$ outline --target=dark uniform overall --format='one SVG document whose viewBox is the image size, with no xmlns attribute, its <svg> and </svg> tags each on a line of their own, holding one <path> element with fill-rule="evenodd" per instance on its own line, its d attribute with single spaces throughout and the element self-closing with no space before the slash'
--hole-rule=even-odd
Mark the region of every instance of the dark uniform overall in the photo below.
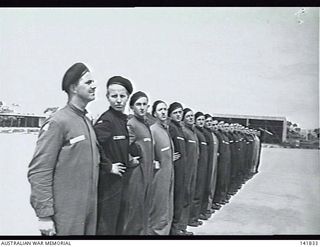
<svg viewBox="0 0 320 247">
<path fill-rule="evenodd" d="M 234 191 L 237 191 L 241 186 L 242 182 L 241 177 L 242 159 L 243 155 L 242 154 L 243 150 L 242 149 L 242 137 L 238 131 L 235 131 L 233 134 L 234 138 L 235 137 L 234 141 L 236 148 L 236 159 L 237 163 L 236 164 L 235 175 L 235 179 L 231 189 Z"/>
<path fill-rule="evenodd" d="M 210 186 L 210 190 L 208 207 L 207 209 L 209 210 L 214 209 L 214 203 L 213 201 L 215 193 L 217 183 L 218 169 L 218 164 L 219 146 L 219 141 L 217 137 L 214 132 L 213 130 L 211 133 L 213 137 L 213 166 L 211 179 Z"/>
<path fill-rule="evenodd" d="M 229 140 L 225 134 L 225 133 L 220 130 L 219 130 L 215 132 L 215 133 L 219 140 L 219 147 L 218 168 L 218 174 L 217 181 L 216 190 L 214 198 L 214 203 L 219 203 L 223 202 L 227 200 L 227 193 L 229 188 L 228 187 L 230 179 L 230 153 Z"/>
<path fill-rule="evenodd" d="M 227 132 L 226 135 L 229 139 L 230 155 L 230 178 L 228 189 L 228 192 L 233 194 L 235 192 L 236 188 L 236 182 L 238 167 L 238 160 L 237 145 L 237 141 L 236 143 L 237 138 L 233 133 L 229 132 Z"/>
<path fill-rule="evenodd" d="M 113 235 L 121 233 L 123 226 L 119 225 L 119 217 L 120 215 L 121 201 L 123 189 L 123 179 L 118 175 L 110 173 L 112 167 L 112 163 L 117 163 L 119 162 L 128 167 L 128 155 L 129 143 L 127 127 L 127 115 L 117 111 L 110 107 L 105 113 L 103 113 L 97 121 L 94 127 L 99 142 L 102 147 L 105 157 L 102 161 L 104 165 L 101 165 L 99 179 L 98 204 L 98 216 L 97 235 Z"/>
<path fill-rule="evenodd" d="M 181 156 L 178 160 L 174 161 L 174 212 L 171 230 L 172 235 L 173 234 L 180 230 L 185 230 L 182 221 L 182 215 L 184 200 L 185 191 L 187 187 L 185 183 L 186 161 L 186 148 L 185 139 L 181 124 L 171 119 L 169 126 L 169 133 L 172 139 L 174 148 L 174 152 L 179 152 Z"/>
<path fill-rule="evenodd" d="M 204 194 L 202 201 L 201 210 L 201 214 L 206 215 L 207 213 L 208 207 L 210 208 L 208 204 L 209 204 L 209 198 L 211 190 L 211 183 L 213 168 L 213 162 L 214 146 L 213 137 L 211 133 L 211 130 L 206 128 L 203 128 L 203 133 L 205 137 L 207 144 L 208 156 L 208 160 L 206 176 L 204 179 L 206 184 Z"/>
<path fill-rule="evenodd" d="M 245 179 L 249 179 L 250 177 L 250 172 L 252 160 L 253 154 L 253 140 L 252 136 L 246 133 L 245 135 L 246 147 L 245 165 Z"/>
</svg>

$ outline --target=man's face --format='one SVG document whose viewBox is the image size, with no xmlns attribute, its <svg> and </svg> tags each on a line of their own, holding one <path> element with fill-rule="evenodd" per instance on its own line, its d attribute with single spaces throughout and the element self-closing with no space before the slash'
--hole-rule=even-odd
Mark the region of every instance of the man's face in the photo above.
<svg viewBox="0 0 320 247">
<path fill-rule="evenodd" d="M 154 115 L 156 118 L 163 122 L 164 121 L 167 119 L 167 105 L 164 103 L 159 103 L 156 108 Z"/>
<path fill-rule="evenodd" d="M 213 121 L 211 117 L 207 117 L 209 118 L 205 119 L 205 127 L 209 129 L 212 127 L 212 121 Z"/>
<path fill-rule="evenodd" d="M 134 113 L 135 116 L 142 117 L 146 115 L 148 107 L 148 99 L 146 97 L 142 97 L 140 98 L 136 101 L 132 107 L 132 109 Z"/>
<path fill-rule="evenodd" d="M 87 102 L 87 103 L 95 99 L 95 92 L 96 86 L 92 76 L 90 72 L 87 72 L 80 78 L 78 84 L 72 85 L 73 89 L 72 90 L 77 96 L 85 102 Z"/>
<path fill-rule="evenodd" d="M 122 112 L 125 110 L 125 107 L 129 97 L 128 96 L 127 90 L 123 86 L 116 84 L 111 84 L 107 89 L 107 98 L 112 108 L 117 111 Z"/>
<path fill-rule="evenodd" d="M 199 116 L 196 120 L 196 126 L 202 128 L 204 126 L 205 118 L 204 116 Z"/>
<path fill-rule="evenodd" d="M 193 111 L 189 111 L 185 114 L 184 121 L 185 123 L 191 125 L 195 124 L 194 123 L 194 115 Z"/>
<path fill-rule="evenodd" d="M 183 114 L 183 110 L 180 106 L 180 108 L 178 108 L 171 112 L 170 116 L 172 120 L 177 121 L 175 122 L 180 122 L 182 119 Z"/>
</svg>

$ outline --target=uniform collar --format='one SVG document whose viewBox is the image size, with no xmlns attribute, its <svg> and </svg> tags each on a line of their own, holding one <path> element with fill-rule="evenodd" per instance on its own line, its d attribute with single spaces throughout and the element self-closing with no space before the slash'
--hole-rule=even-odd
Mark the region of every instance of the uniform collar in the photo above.
<svg viewBox="0 0 320 247">
<path fill-rule="evenodd" d="M 86 109 L 82 110 L 78 108 L 74 105 L 72 103 L 68 103 L 67 106 L 74 112 L 80 116 L 84 116 L 88 113 Z"/>
<path fill-rule="evenodd" d="M 127 115 L 119 111 L 114 110 L 110 105 L 109 110 L 110 111 L 115 115 L 116 115 L 121 118 L 126 119 L 127 119 Z"/>
<path fill-rule="evenodd" d="M 188 128 L 193 131 L 194 131 L 195 126 L 194 125 L 190 125 L 185 123 L 185 125 L 184 126 Z"/>
<path fill-rule="evenodd" d="M 150 126 L 150 123 L 146 116 L 142 117 L 139 117 L 135 115 L 132 116 L 137 119 L 139 121 L 148 126 Z"/>
<path fill-rule="evenodd" d="M 158 120 L 156 120 L 156 123 L 160 126 L 166 130 L 168 130 L 168 124 L 163 122 L 161 122 Z"/>
<path fill-rule="evenodd" d="M 181 122 L 178 122 L 171 119 L 171 123 L 178 127 L 182 127 Z"/>
</svg>

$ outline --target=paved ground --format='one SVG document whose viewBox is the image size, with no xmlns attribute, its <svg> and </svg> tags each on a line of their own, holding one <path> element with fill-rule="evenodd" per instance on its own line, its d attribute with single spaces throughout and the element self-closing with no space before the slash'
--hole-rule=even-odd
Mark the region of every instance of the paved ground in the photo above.
<svg viewBox="0 0 320 247">
<path fill-rule="evenodd" d="M 277 234 L 320 234 L 320 184 L 319 151 L 315 150 L 281 149 L 263 148 L 260 173 L 246 183 L 241 190 L 231 199 L 230 203 L 215 213 L 211 219 L 202 226 L 197 228 L 188 228 L 197 234 L 210 235 L 216 235 Z M 0 235 L 38 235 L 36 217 L 29 203 L 30 187 L 26 179 L 27 167 L 32 155 L 37 135 L 27 134 L 0 134 L 0 196 L 1 200 L 0 207 Z"/>
<path fill-rule="evenodd" d="M 201 227 L 196 228 L 190 227 L 189 230 L 193 231 L 197 234 L 204 235 L 263 235 L 288 234 L 320 234 L 320 175 L 319 150 L 281 149 L 263 148 L 260 172 L 245 184 L 241 190 L 236 195 L 232 197 L 230 203 L 224 206 L 211 217 L 209 221 L 205 221 Z"/>
</svg>

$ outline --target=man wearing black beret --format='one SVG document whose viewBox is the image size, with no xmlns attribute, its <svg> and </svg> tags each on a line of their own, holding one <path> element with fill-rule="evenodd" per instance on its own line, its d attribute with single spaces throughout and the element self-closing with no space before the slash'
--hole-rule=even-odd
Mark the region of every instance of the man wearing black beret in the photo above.
<svg viewBox="0 0 320 247">
<path fill-rule="evenodd" d="M 183 119 L 184 123 L 183 130 L 185 138 L 187 158 L 186 159 L 186 164 L 185 183 L 186 191 L 182 216 L 183 222 L 183 226 L 195 223 L 192 219 L 192 214 L 195 203 L 193 202 L 195 191 L 196 185 L 197 169 L 199 154 L 199 141 L 195 132 L 194 121 L 194 115 L 193 111 L 189 108 L 184 108 L 183 113 Z M 193 226 L 198 226 L 200 221 Z"/>
<path fill-rule="evenodd" d="M 148 234 L 150 203 L 154 196 L 150 193 L 150 189 L 153 177 L 153 161 L 154 157 L 153 140 L 151 135 L 150 124 L 146 117 L 148 106 L 148 97 L 144 92 L 138 91 L 131 96 L 129 104 L 134 114 L 128 121 L 127 125 L 129 136 L 129 161 L 135 158 L 140 160 L 134 164 L 136 165 L 130 165 L 127 169 L 124 177 L 125 181 L 122 204 L 120 224 L 122 227 L 120 234 L 125 235 L 146 235 Z"/>
<path fill-rule="evenodd" d="M 95 99 L 95 85 L 91 74 L 88 68 L 82 63 L 76 63 L 67 70 L 63 78 L 62 84 L 62 88 L 68 95 L 68 102 L 66 106 L 47 119 L 41 128 L 34 155 L 29 165 L 28 178 L 31 185 L 31 204 L 35 211 L 39 219 L 39 228 L 42 235 L 96 235 L 97 205 L 97 186 L 100 160 L 95 133 L 89 119 L 85 116 L 87 112 L 85 108 L 88 103 Z"/>
<path fill-rule="evenodd" d="M 219 141 L 219 151 L 217 177 L 216 185 L 216 189 L 213 200 L 214 203 L 212 208 L 220 207 L 220 206 L 225 204 L 229 202 L 230 197 L 227 193 L 229 188 L 230 176 L 231 153 L 229 139 L 226 133 L 226 129 L 224 126 L 225 124 L 222 120 L 217 126 L 217 130 L 215 133 Z"/>
<path fill-rule="evenodd" d="M 201 211 L 202 202 L 204 195 L 206 187 L 206 180 L 208 165 L 208 144 L 205 137 L 203 132 L 205 117 L 202 112 L 197 112 L 195 115 L 195 132 L 199 141 L 199 155 L 197 169 L 196 187 L 193 202 L 194 204 L 190 213 L 191 222 L 188 224 L 195 227 L 201 225 L 202 221 L 199 220 Z"/>
<path fill-rule="evenodd" d="M 187 225 L 183 224 L 184 220 L 182 219 L 183 215 L 184 198 L 185 196 L 187 187 L 185 183 L 186 163 L 186 148 L 185 139 L 181 124 L 183 113 L 183 108 L 181 104 L 176 101 L 169 106 L 168 110 L 168 114 L 170 118 L 169 128 L 169 132 L 174 145 L 174 156 L 176 156 L 174 159 L 174 208 L 174 212 L 170 235 L 192 235 L 192 232 L 186 231 Z"/>
<path fill-rule="evenodd" d="M 206 181 L 206 187 L 203 198 L 202 202 L 200 218 L 201 219 L 205 220 L 209 218 L 213 212 L 215 211 L 211 209 L 212 203 L 210 196 L 211 194 L 212 182 L 212 175 L 214 171 L 215 173 L 215 169 L 213 161 L 214 147 L 214 140 L 211 132 L 212 120 L 212 116 L 209 114 L 205 114 L 205 124 L 203 129 L 203 133 L 206 139 L 207 144 L 208 148 L 208 160 L 207 177 L 203 179 L 207 180 Z"/>
<path fill-rule="evenodd" d="M 98 216 L 97 235 L 112 235 L 121 234 L 123 227 L 120 222 L 121 214 L 121 202 L 124 184 L 124 180 L 122 177 L 129 164 L 129 137 L 127 129 L 127 116 L 124 112 L 129 97 L 133 90 L 131 82 L 127 79 L 120 76 L 114 76 L 107 81 L 107 91 L 106 96 L 110 106 L 108 110 L 102 114 L 96 122 L 94 127 L 99 143 L 102 147 L 101 152 L 102 160 L 102 164 L 100 168 L 99 184 L 98 189 Z"/>
</svg>

